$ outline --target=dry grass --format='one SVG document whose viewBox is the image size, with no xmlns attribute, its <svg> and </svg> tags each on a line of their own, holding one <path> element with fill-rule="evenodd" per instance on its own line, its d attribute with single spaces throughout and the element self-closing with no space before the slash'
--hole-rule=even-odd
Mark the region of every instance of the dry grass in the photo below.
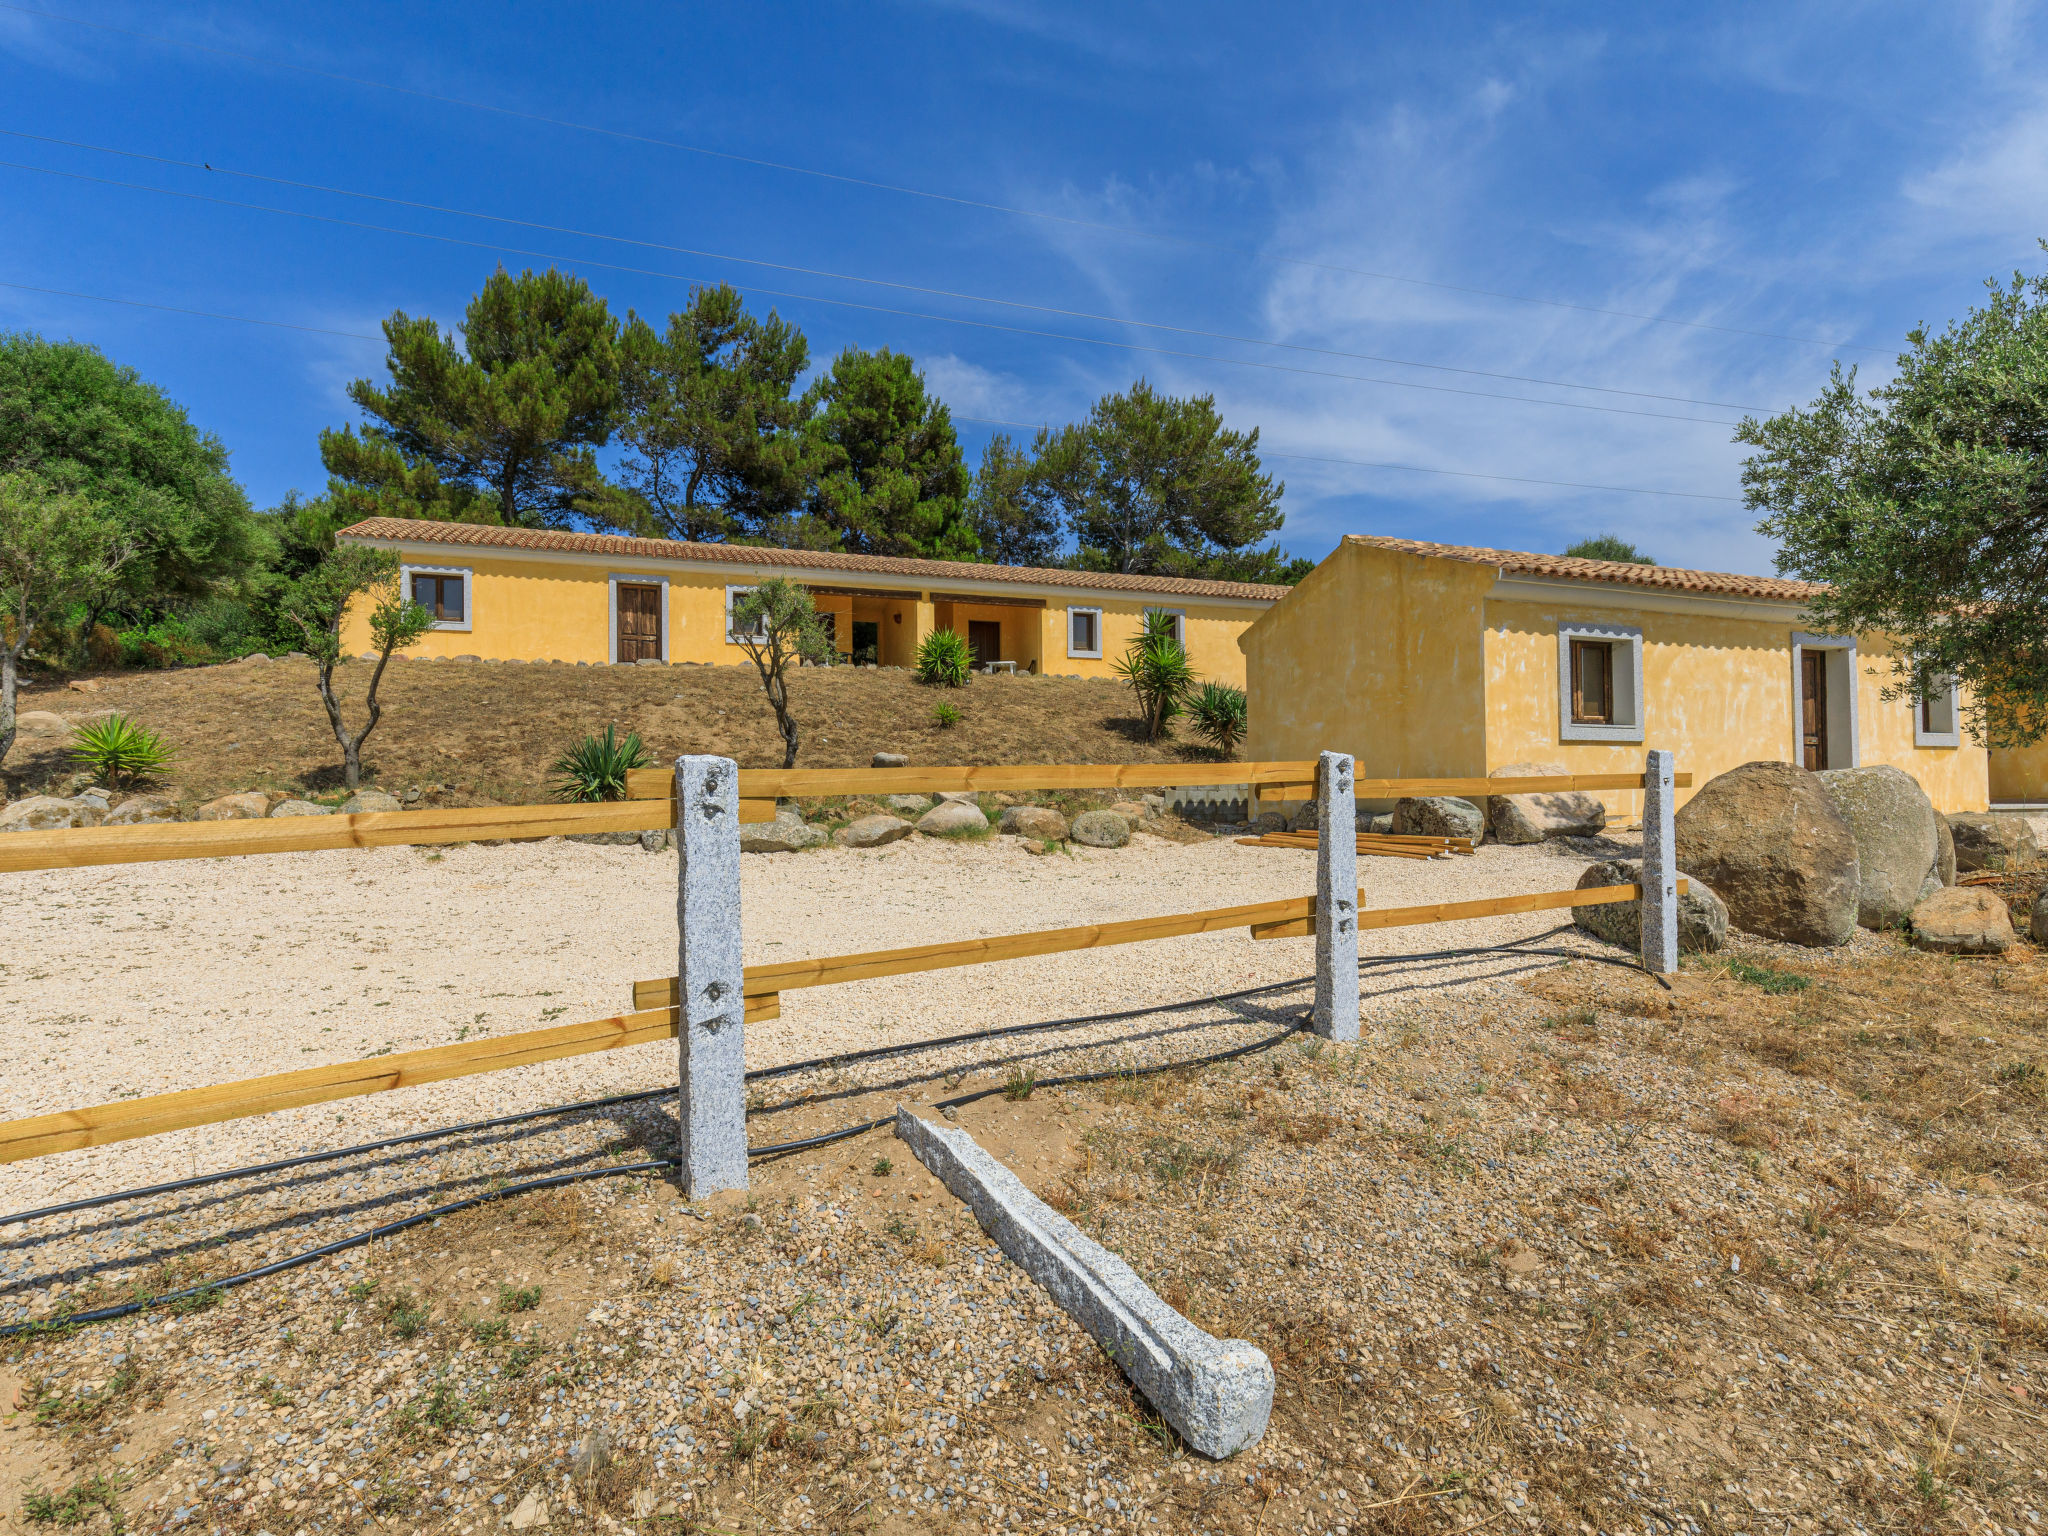
<svg viewBox="0 0 2048 1536">
<path fill-rule="evenodd" d="M 447 663 L 394 663 L 381 692 L 385 717 L 366 747 L 368 780 L 388 789 L 441 785 L 437 803 L 531 803 L 546 799 L 551 763 L 573 741 L 611 725 L 641 734 L 654 763 L 684 752 L 719 753 L 750 767 L 780 767 L 783 751 L 761 688 L 751 666 L 593 667 Z M 901 751 L 920 763 L 1172 761 L 1197 749 L 1141 740 L 1127 689 L 1112 680 L 980 677 L 948 696 L 963 714 L 960 724 L 942 732 L 929 723 L 934 693 L 903 671 L 804 669 L 791 682 L 792 703 L 802 731 L 801 767 L 866 767 L 875 751 Z M 76 717 L 113 707 L 160 733 L 176 749 L 175 788 L 188 804 L 242 789 L 328 794 L 340 786 L 338 755 L 315 689 L 312 663 L 280 662 L 106 675 L 89 695 L 44 683 L 24 689 L 19 707 Z M 58 741 L 46 735 L 22 739 L 6 759 L 6 774 L 17 790 L 37 790 L 72 773 Z M 353 664 L 341 674 L 343 698 L 360 700 L 370 668 Z"/>
</svg>

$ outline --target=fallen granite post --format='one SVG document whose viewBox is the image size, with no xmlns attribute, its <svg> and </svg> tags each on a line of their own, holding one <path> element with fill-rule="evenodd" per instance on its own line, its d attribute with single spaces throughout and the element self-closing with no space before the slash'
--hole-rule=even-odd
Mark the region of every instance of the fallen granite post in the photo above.
<svg viewBox="0 0 2048 1536">
<path fill-rule="evenodd" d="M 1316 945 L 1316 981 L 1311 1028 L 1322 1038 L 1348 1043 L 1359 1039 L 1360 1009 L 1357 859 L 1354 761 L 1349 755 L 1327 751 L 1320 753 L 1316 783 L 1318 826 L 1315 939 Z"/>
<path fill-rule="evenodd" d="M 972 1210 L 992 1239 L 1098 1342 L 1192 1450 L 1218 1460 L 1258 1442 L 1267 1427 L 1274 1394 L 1274 1373 L 1266 1355 L 1247 1341 L 1214 1339 L 1161 1300 L 1126 1263 L 1091 1240 L 1032 1194 L 1015 1175 L 979 1146 L 968 1132 L 921 1119 L 899 1104 L 895 1131 L 923 1165 Z"/>
<path fill-rule="evenodd" d="M 1646 753 L 1642 818 L 1643 854 L 1641 881 L 1641 944 L 1644 969 L 1654 974 L 1671 974 L 1680 969 L 1678 871 L 1675 841 L 1675 757 L 1671 751 L 1659 749 Z"/>
<path fill-rule="evenodd" d="M 748 1187 L 745 1115 L 743 966 L 740 919 L 740 850 L 736 764 L 727 758 L 683 755 L 675 762 L 676 832 L 678 859 L 680 1100 L 679 1131 L 683 1187 L 688 1196 Z"/>
</svg>

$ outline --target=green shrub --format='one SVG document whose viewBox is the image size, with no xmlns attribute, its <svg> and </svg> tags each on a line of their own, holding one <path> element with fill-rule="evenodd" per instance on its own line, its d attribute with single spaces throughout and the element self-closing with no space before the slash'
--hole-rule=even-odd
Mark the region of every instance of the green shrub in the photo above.
<svg viewBox="0 0 2048 1536">
<path fill-rule="evenodd" d="M 627 771 L 647 765 L 646 753 L 638 733 L 629 733 L 622 742 L 616 739 L 614 726 L 608 724 L 602 737 L 588 736 L 557 759 L 552 768 L 557 776 L 555 791 L 563 800 L 588 802 L 620 799 L 625 795 Z"/>
<path fill-rule="evenodd" d="M 69 754 L 74 761 L 90 770 L 110 787 L 118 787 L 125 781 L 154 776 L 163 770 L 175 755 L 158 734 L 136 724 L 121 715 L 114 714 L 80 728 Z"/>
<path fill-rule="evenodd" d="M 174 617 L 117 632 L 116 637 L 120 646 L 122 663 L 130 666 L 160 669 L 209 663 L 217 659 L 215 652 L 190 632 L 183 620 Z"/>
<path fill-rule="evenodd" d="M 1247 699 L 1244 691 L 1226 684 L 1211 681 L 1204 683 L 1187 698 L 1187 709 L 1198 733 L 1224 756 L 1231 756 L 1244 738 L 1247 728 Z"/>
<path fill-rule="evenodd" d="M 934 707 L 931 713 L 932 724 L 939 729 L 949 729 L 959 724 L 963 717 L 961 711 L 951 704 L 943 703 Z"/>
<path fill-rule="evenodd" d="M 935 686 L 959 687 L 966 684 L 972 672 L 973 654 L 967 640 L 955 630 L 936 630 L 919 645 L 916 662 L 916 677 L 919 682 Z"/>
<path fill-rule="evenodd" d="M 1146 614 L 1144 629 L 1114 666 L 1115 673 L 1128 683 L 1137 697 L 1147 740 L 1157 740 L 1168 732 L 1170 722 L 1181 714 L 1194 683 L 1194 673 L 1181 643 L 1175 636 L 1173 615 L 1155 612 Z"/>
</svg>

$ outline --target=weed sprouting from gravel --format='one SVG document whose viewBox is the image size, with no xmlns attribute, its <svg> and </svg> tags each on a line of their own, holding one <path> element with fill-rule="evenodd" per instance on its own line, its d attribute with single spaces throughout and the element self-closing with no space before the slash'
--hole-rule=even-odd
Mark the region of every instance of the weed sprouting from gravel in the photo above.
<svg viewBox="0 0 2048 1536">
<path fill-rule="evenodd" d="M 22 1515 L 32 1524 L 66 1527 L 84 1524 L 100 1512 L 105 1512 L 115 1533 L 125 1530 L 125 1522 L 117 1501 L 120 1490 L 117 1480 L 104 1475 L 95 1474 L 78 1481 L 58 1495 L 32 1489 L 23 1496 Z"/>
<path fill-rule="evenodd" d="M 509 1284 L 500 1284 L 496 1305 L 499 1312 L 506 1314 L 514 1314 L 532 1310 L 538 1306 L 542 1298 L 542 1288 L 538 1285 L 516 1287 Z"/>
<path fill-rule="evenodd" d="M 1037 1072 L 1014 1068 L 1005 1083 L 1003 1091 L 1006 1100 L 1016 1102 L 1030 1100 L 1037 1086 Z"/>
</svg>

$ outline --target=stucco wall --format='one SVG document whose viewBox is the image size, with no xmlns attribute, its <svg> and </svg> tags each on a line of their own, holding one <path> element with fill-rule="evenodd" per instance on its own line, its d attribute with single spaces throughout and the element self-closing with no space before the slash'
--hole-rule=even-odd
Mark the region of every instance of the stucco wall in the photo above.
<svg viewBox="0 0 2048 1536">
<path fill-rule="evenodd" d="M 1486 602 L 1486 759 L 1490 768 L 1521 761 L 1558 763 L 1577 773 L 1640 772 L 1647 747 L 1669 748 L 1697 785 L 1744 762 L 1793 758 L 1795 694 L 1791 640 L 1801 621 L 1789 610 L 1780 618 L 1744 618 L 1588 603 L 1492 600 Z M 1558 628 L 1574 622 L 1635 625 L 1643 630 L 1643 742 L 1569 742 L 1561 739 Z M 1892 764 L 1914 775 L 1940 810 L 1982 810 L 1988 797 L 1985 750 L 1969 741 L 1955 749 L 1914 746 L 1914 709 L 1909 701 L 1883 699 L 1889 651 L 1882 640 L 1864 639 L 1857 648 L 1857 760 L 1861 765 Z M 1612 815 L 1634 817 L 1640 810 L 1639 791 L 1603 795 Z"/>
<path fill-rule="evenodd" d="M 1492 568 L 1344 544 L 1242 636 L 1250 722 L 1243 757 L 1266 760 L 1300 760 L 1326 749 L 1349 752 L 1363 777 L 1478 775 L 1486 769 L 1485 656 L 1481 617 Z"/>
<path fill-rule="evenodd" d="M 1994 802 L 2030 804 L 2048 803 L 2048 741 L 2025 749 L 1999 748 L 1989 752 L 1990 797 Z"/>
<path fill-rule="evenodd" d="M 668 581 L 666 632 L 670 662 L 737 663 L 746 657 L 725 635 L 726 588 L 759 580 L 671 566 L 612 565 L 521 556 L 507 557 L 453 548 L 428 554 L 400 553 L 408 567 L 469 570 L 468 629 L 433 629 L 407 649 L 410 655 L 605 663 L 610 659 L 611 623 L 608 578 L 612 573 Z M 1157 604 L 1183 610 L 1189 657 L 1200 677 L 1243 685 L 1245 661 L 1235 641 L 1261 609 L 1180 597 L 1142 600 L 1123 597 L 1048 598 L 1044 609 L 991 604 L 931 603 L 928 588 L 911 587 L 900 602 L 819 594 L 818 607 L 836 613 L 840 650 L 850 652 L 854 616 L 881 621 L 882 664 L 909 666 L 923 637 L 950 619 L 965 635 L 968 619 L 1001 622 L 1005 657 L 1050 673 L 1105 677 L 1141 627 L 1144 608 Z M 1068 656 L 1067 603 L 1102 609 L 1103 655 L 1098 659 Z M 366 605 L 358 605 L 343 626 L 344 649 L 358 655 L 371 647 Z M 858 584 L 883 591 L 890 583 L 863 577 Z"/>
</svg>

